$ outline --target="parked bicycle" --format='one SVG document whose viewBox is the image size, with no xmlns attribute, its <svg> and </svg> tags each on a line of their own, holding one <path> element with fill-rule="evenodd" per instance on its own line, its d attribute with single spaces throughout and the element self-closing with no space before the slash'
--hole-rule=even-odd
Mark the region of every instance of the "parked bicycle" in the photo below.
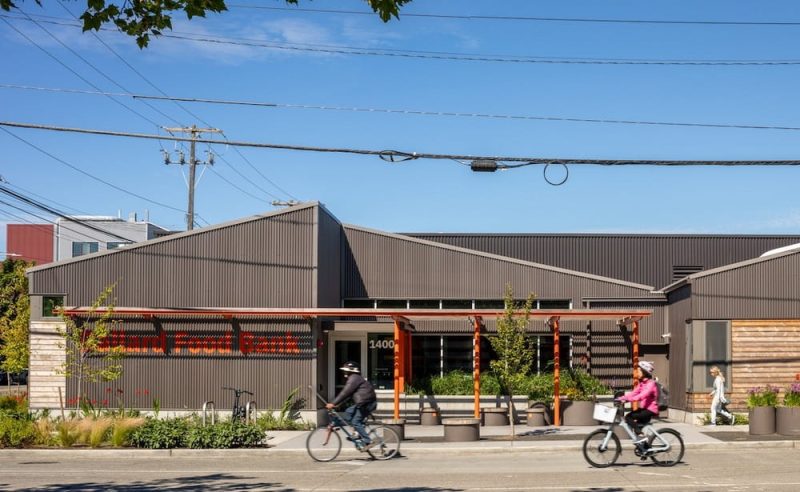
<svg viewBox="0 0 800 492">
<path fill-rule="evenodd" d="M 684 453 L 684 445 L 682 437 L 678 431 L 668 428 L 656 429 L 650 422 L 642 428 L 643 437 L 639 437 L 623 418 L 624 414 L 624 402 L 615 402 L 613 408 L 602 405 L 595 405 L 594 419 L 609 423 L 606 429 L 599 429 L 589 434 L 583 444 L 583 454 L 588 463 L 594 467 L 603 468 L 615 464 L 621 452 L 621 445 L 619 437 L 614 432 L 616 426 L 623 428 L 634 445 L 634 453 L 643 460 L 650 459 L 658 466 L 673 466 L 682 460 Z"/>
<path fill-rule="evenodd" d="M 245 390 L 229 387 L 222 387 L 222 389 L 234 391 L 234 400 L 231 417 L 232 421 L 246 422 L 249 417 L 247 406 L 240 406 L 240 398 L 243 393 L 254 397 L 254 393 Z"/>
<path fill-rule="evenodd" d="M 378 460 L 387 460 L 398 455 L 400 447 L 400 438 L 396 431 L 376 421 L 373 415 L 369 415 L 365 421 L 365 429 L 371 442 L 369 447 L 364 446 L 357 432 L 349 425 L 341 425 L 346 423 L 339 413 L 332 409 L 327 410 L 331 422 L 328 426 L 318 427 L 309 434 L 306 441 L 306 448 L 311 458 L 320 462 L 328 462 L 333 460 L 340 454 L 342 446 L 342 439 L 339 432 L 344 433 L 346 440 L 351 441 L 358 451 L 368 453 L 371 458 Z M 327 403 L 322 396 L 317 393 L 317 397 L 323 402 Z"/>
</svg>

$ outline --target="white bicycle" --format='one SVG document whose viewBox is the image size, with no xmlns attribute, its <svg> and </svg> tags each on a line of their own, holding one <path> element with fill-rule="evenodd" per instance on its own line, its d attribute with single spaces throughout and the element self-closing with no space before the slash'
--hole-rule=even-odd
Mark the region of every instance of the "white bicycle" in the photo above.
<svg viewBox="0 0 800 492">
<path fill-rule="evenodd" d="M 680 433 L 674 429 L 664 428 L 658 430 L 651 424 L 647 424 L 642 428 L 643 437 L 639 437 L 623 418 L 624 412 L 624 403 L 615 401 L 614 408 L 596 404 L 593 418 L 608 423 L 608 427 L 604 429 L 599 429 L 589 434 L 583 444 L 583 454 L 588 463 L 594 467 L 603 468 L 615 464 L 621 453 L 621 445 L 619 437 L 615 434 L 614 429 L 618 426 L 624 429 L 634 444 L 634 453 L 643 460 L 650 459 L 658 466 L 673 466 L 682 460 L 684 453 L 684 444 Z"/>
</svg>

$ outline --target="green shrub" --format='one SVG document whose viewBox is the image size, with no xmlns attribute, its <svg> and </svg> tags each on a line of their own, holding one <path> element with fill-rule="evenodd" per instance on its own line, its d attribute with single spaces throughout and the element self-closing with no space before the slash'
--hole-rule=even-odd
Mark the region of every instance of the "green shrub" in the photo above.
<svg viewBox="0 0 800 492">
<path fill-rule="evenodd" d="M 767 406 L 769 407 L 773 407 L 777 406 L 777 397 L 779 390 L 779 388 L 768 385 L 765 387 L 759 387 L 751 388 L 748 392 L 747 407 L 750 408 Z"/>
<path fill-rule="evenodd" d="M 554 391 L 553 373 L 541 373 L 541 374 L 531 375 L 528 379 L 528 384 L 527 393 L 530 400 L 547 403 L 551 403 L 553 401 Z"/>
<path fill-rule="evenodd" d="M 0 396 L 0 416 L 6 415 L 16 418 L 25 418 L 28 414 L 28 406 L 26 397 L 23 393 L 22 395 L 12 395 Z"/>
<path fill-rule="evenodd" d="M 206 426 L 194 426 L 190 428 L 186 440 L 187 447 L 204 449 L 211 448 L 228 448 L 251 447 L 259 445 L 264 441 L 265 435 L 263 431 L 258 426 L 245 424 L 237 420 L 230 420 Z"/>
<path fill-rule="evenodd" d="M 792 383 L 787 389 L 784 398 L 784 405 L 787 407 L 800 407 L 800 383 Z"/>
<path fill-rule="evenodd" d="M 37 433 L 31 420 L 24 418 L 18 418 L 8 415 L 0 415 L 0 448 L 15 448 L 29 446 L 35 443 L 37 437 Z"/>
<path fill-rule="evenodd" d="M 584 369 L 578 368 L 576 369 L 567 369 L 560 372 L 560 392 L 566 396 L 573 400 L 593 400 L 598 394 L 608 394 L 612 391 L 597 378 L 589 374 Z M 553 375 L 549 373 L 549 377 L 552 379 Z"/>
<path fill-rule="evenodd" d="M 167 449 L 185 447 L 186 443 L 186 437 L 190 429 L 190 423 L 188 419 L 184 418 L 165 419 L 161 420 L 152 418 L 148 418 L 144 424 L 132 432 L 130 437 L 130 441 L 133 446 L 141 448 L 158 449 Z"/>
<path fill-rule="evenodd" d="M 111 435 L 111 444 L 116 447 L 122 447 L 128 445 L 130 440 L 131 435 L 135 429 L 144 424 L 145 419 L 136 417 L 127 417 L 123 418 L 115 419 Z"/>
<path fill-rule="evenodd" d="M 747 414 L 736 414 L 731 412 L 734 417 L 736 425 L 744 425 L 749 424 L 749 419 Z M 705 412 L 701 420 L 702 425 L 709 425 L 711 420 L 709 412 Z M 728 420 L 720 414 L 718 413 L 716 422 L 718 425 L 729 424 Z"/>
</svg>

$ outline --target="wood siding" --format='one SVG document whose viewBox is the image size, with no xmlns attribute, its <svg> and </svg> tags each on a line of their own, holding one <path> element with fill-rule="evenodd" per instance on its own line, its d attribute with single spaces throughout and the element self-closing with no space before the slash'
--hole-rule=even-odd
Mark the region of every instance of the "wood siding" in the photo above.
<svg viewBox="0 0 800 492">
<path fill-rule="evenodd" d="M 59 408 L 59 387 L 64 398 L 66 393 L 66 381 L 64 376 L 57 373 L 65 361 L 65 351 L 63 347 L 63 339 L 57 332 L 58 328 L 64 329 L 64 323 L 59 321 L 52 322 L 38 321 L 32 321 L 30 328 L 29 395 L 30 409 L 37 409 L 45 408 L 54 409 Z"/>
</svg>

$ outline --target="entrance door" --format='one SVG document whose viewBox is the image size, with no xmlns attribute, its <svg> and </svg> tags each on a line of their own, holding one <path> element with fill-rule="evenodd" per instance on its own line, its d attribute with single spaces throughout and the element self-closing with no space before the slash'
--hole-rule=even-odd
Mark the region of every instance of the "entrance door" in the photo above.
<svg viewBox="0 0 800 492">
<path fill-rule="evenodd" d="M 352 361 L 358 363 L 360 367 L 364 367 L 362 355 L 363 355 L 364 347 L 362 337 L 355 339 L 340 339 L 334 340 L 333 349 L 334 353 L 331 359 L 334 363 L 331 369 L 333 380 L 333 386 L 334 393 L 328 397 L 332 398 L 341 391 L 345 384 L 345 379 L 342 371 L 338 370 L 345 362 Z"/>
</svg>

